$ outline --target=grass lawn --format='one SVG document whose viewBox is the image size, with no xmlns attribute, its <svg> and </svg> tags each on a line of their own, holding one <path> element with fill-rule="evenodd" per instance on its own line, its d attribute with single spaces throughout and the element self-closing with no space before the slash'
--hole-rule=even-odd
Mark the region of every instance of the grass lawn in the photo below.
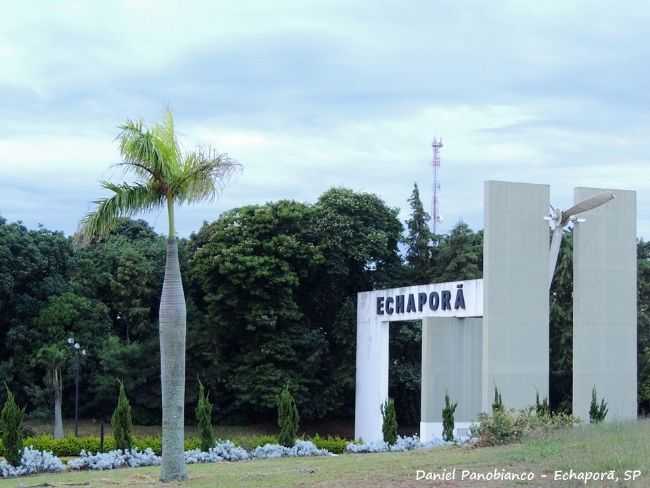
<svg viewBox="0 0 650 488">
<path fill-rule="evenodd" d="M 518 486 L 545 487 L 586 486 L 582 482 L 552 481 L 554 470 L 597 471 L 615 470 L 620 478 L 618 483 L 591 483 L 587 486 L 650 487 L 650 420 L 635 423 L 585 426 L 543 437 L 527 439 L 520 444 L 501 447 L 473 449 L 469 448 L 449 448 L 403 453 L 352 455 L 324 458 L 261 460 L 249 462 L 194 465 L 189 467 L 190 480 L 182 485 L 158 483 L 158 468 L 140 468 L 98 472 L 87 472 L 46 475 L 0 481 L 0 488 L 45 486 L 64 487 L 84 486 L 102 488 L 121 486 L 133 486 L 137 487 L 182 486 L 189 488 L 264 488 L 317 487 L 321 488 L 348 487 L 370 488 L 435 486 L 440 487 L 513 487 Z M 495 469 L 516 472 L 533 471 L 537 478 L 531 482 L 498 482 L 460 481 L 460 470 L 466 469 L 476 472 L 489 472 Z M 457 481 L 415 481 L 416 470 L 438 472 L 456 467 Z M 635 482 L 623 481 L 624 470 L 642 470 L 641 478 Z M 548 478 L 539 478 L 544 473 Z"/>
</svg>

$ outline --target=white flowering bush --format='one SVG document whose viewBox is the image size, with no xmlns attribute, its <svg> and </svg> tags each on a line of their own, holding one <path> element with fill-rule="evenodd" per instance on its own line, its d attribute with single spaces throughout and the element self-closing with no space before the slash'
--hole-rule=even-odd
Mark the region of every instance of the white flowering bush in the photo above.
<svg viewBox="0 0 650 488">
<path fill-rule="evenodd" d="M 253 457 L 257 459 L 264 459 L 284 457 L 299 457 L 322 456 L 332 456 L 334 455 L 325 449 L 318 449 L 313 442 L 309 441 L 298 440 L 293 447 L 289 448 L 278 444 L 266 444 L 262 446 L 258 446 L 252 453 Z"/>
<path fill-rule="evenodd" d="M 41 473 L 54 473 L 64 471 L 65 467 L 63 462 L 49 451 L 39 451 L 29 447 L 23 448 L 20 465 L 17 468 L 9 464 L 4 460 L 0 460 L 0 475 L 5 478 Z"/>
<path fill-rule="evenodd" d="M 238 461 L 247 460 L 251 457 L 245 449 L 237 446 L 231 441 L 225 440 L 227 441 L 218 441 L 213 448 L 211 448 L 206 452 L 198 449 L 190 450 L 185 452 L 185 461 L 187 464 L 206 463 L 213 463 L 223 461 Z"/>
<path fill-rule="evenodd" d="M 358 443 L 350 442 L 346 447 L 346 451 L 352 453 L 366 453 L 387 452 L 389 449 L 389 444 L 383 441 L 372 441 L 374 442 L 362 443 Z"/>
<path fill-rule="evenodd" d="M 199 448 L 185 451 L 184 455 L 186 464 L 210 463 L 214 463 L 222 461 L 224 459 L 217 454 L 212 447 L 208 451 L 201 451 Z"/>
<path fill-rule="evenodd" d="M 346 447 L 346 451 L 352 453 L 366 453 L 389 452 L 401 452 L 418 449 L 429 449 L 453 444 L 437 438 L 426 442 L 421 442 L 418 435 L 412 436 L 398 436 L 395 444 L 391 445 L 383 441 L 377 441 L 366 443 L 349 443 Z"/>
<path fill-rule="evenodd" d="M 161 457 L 149 448 L 143 451 L 135 449 L 129 451 L 115 450 L 104 453 L 81 452 L 80 457 L 68 461 L 67 466 L 49 451 L 39 451 L 30 447 L 24 449 L 20 466 L 14 467 L 0 459 L 0 476 L 4 478 L 40 473 L 53 473 L 68 470 L 110 470 L 119 468 L 161 465 Z M 299 440 L 290 448 L 277 444 L 267 444 L 256 447 L 253 451 L 248 451 L 228 440 L 224 441 L 220 440 L 207 453 L 197 449 L 185 451 L 185 462 L 189 464 L 245 461 L 253 459 L 264 459 L 289 457 L 336 456 L 326 449 L 320 449 L 311 441 Z M 452 444 L 439 439 L 423 443 L 417 436 L 398 437 L 394 446 L 382 441 L 361 444 L 353 443 L 347 444 L 346 451 L 352 453 L 396 452 L 438 447 Z"/>
<path fill-rule="evenodd" d="M 236 445 L 230 440 L 219 440 L 212 449 L 215 453 L 223 459 L 227 461 L 238 461 L 249 460 L 251 456 L 245 449 Z"/>
<path fill-rule="evenodd" d="M 83 450 L 79 458 L 71 460 L 67 463 L 68 469 L 77 470 L 87 469 L 92 470 L 107 470 L 125 467 L 138 467 L 159 465 L 162 459 L 149 448 L 143 451 L 137 449 L 133 449 L 129 451 L 115 450 L 104 453 L 89 453 Z"/>
</svg>

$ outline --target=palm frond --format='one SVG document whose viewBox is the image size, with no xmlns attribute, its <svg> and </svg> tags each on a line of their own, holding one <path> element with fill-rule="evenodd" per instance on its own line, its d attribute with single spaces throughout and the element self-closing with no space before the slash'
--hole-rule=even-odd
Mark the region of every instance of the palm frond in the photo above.
<svg viewBox="0 0 650 488">
<path fill-rule="evenodd" d="M 174 181 L 172 185 L 172 192 L 179 203 L 188 203 L 215 199 L 219 194 L 229 176 L 240 168 L 240 164 L 232 159 L 227 154 L 219 153 L 209 148 L 205 150 L 198 150 L 188 154 L 183 163 L 180 174 Z"/>
<path fill-rule="evenodd" d="M 175 134 L 175 128 L 173 116 L 171 111 L 167 110 L 164 121 L 152 127 L 151 133 L 154 137 L 157 148 L 166 164 L 166 168 L 167 172 L 166 177 L 171 179 L 179 174 L 181 170 L 181 150 Z"/>
<path fill-rule="evenodd" d="M 88 214 L 82 221 L 82 235 L 87 239 L 104 236 L 111 231 L 122 217 L 129 217 L 139 212 L 149 211 L 164 204 L 164 195 L 149 184 L 130 184 L 126 183 L 116 184 L 104 180 L 101 185 L 106 189 L 112 191 L 114 195 L 94 201 L 97 206 L 96 210 Z"/>
<path fill-rule="evenodd" d="M 120 126 L 120 132 L 116 139 L 119 141 L 120 149 L 120 153 L 124 162 L 117 165 L 124 168 L 126 172 L 132 172 L 144 180 L 151 179 L 159 179 L 163 177 L 165 173 L 164 155 L 156 142 L 154 134 L 149 130 L 144 129 L 142 121 L 137 121 L 127 120 L 127 122 Z"/>
</svg>

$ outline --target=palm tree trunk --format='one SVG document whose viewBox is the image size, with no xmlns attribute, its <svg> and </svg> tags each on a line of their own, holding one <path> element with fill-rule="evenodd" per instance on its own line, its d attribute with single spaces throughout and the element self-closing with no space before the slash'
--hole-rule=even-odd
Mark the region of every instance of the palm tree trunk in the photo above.
<svg viewBox="0 0 650 488">
<path fill-rule="evenodd" d="M 171 232 L 167 243 L 166 266 L 159 315 L 161 367 L 162 409 L 163 413 L 162 442 L 161 481 L 183 480 L 187 478 L 184 456 L 184 411 L 185 377 L 186 308 L 180 270 L 176 239 Z"/>
<path fill-rule="evenodd" d="M 62 378 L 60 368 L 55 368 L 52 372 L 52 381 L 54 392 L 54 428 L 53 437 L 56 439 L 60 439 L 64 437 L 62 414 Z"/>
</svg>

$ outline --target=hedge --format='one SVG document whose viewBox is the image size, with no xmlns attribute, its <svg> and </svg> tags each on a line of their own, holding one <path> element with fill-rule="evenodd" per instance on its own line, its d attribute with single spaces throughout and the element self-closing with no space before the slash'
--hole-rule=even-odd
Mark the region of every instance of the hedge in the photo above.
<svg viewBox="0 0 650 488">
<path fill-rule="evenodd" d="M 74 437 L 66 437 L 62 439 L 55 439 L 49 435 L 40 435 L 24 438 L 24 446 L 32 446 L 35 450 L 48 451 L 59 457 L 72 457 L 79 456 L 82 450 L 95 453 L 100 451 L 100 440 L 98 436 Z M 230 439 L 235 444 L 248 450 L 252 450 L 259 446 L 277 443 L 277 437 L 273 435 L 258 435 L 254 436 L 235 436 Z M 318 434 L 310 440 L 320 449 L 324 449 L 337 454 L 344 452 L 348 441 L 338 437 L 321 438 Z M 142 450 L 150 448 L 159 456 L 162 449 L 160 436 L 134 436 L 133 447 Z M 200 449 L 200 439 L 196 437 L 185 438 L 185 450 Z M 107 435 L 104 440 L 104 451 L 115 449 L 115 443 L 112 435 Z M 0 443 L 0 456 L 4 453 Z"/>
<path fill-rule="evenodd" d="M 100 439 L 98 436 L 74 437 L 67 437 L 60 439 L 55 439 L 49 435 L 38 435 L 40 436 L 26 437 L 24 440 L 24 445 L 33 447 L 34 449 L 44 451 L 50 451 L 55 455 L 59 457 L 67 457 L 78 456 L 82 450 L 89 452 L 99 452 L 100 448 Z M 158 436 L 136 436 L 134 439 L 133 447 L 142 450 L 150 447 L 156 454 L 161 455 L 161 438 Z M 200 444 L 199 438 L 185 438 L 185 449 L 188 450 L 198 448 Z M 104 438 L 104 451 L 109 451 L 115 448 L 115 443 L 113 437 L 109 435 Z M 0 454 L 4 451 L 0 444 Z"/>
<path fill-rule="evenodd" d="M 351 441 L 340 437 L 332 437 L 322 438 L 317 434 L 310 439 L 319 449 L 325 449 L 332 453 L 336 454 L 340 454 L 345 452 L 347 444 Z"/>
</svg>

